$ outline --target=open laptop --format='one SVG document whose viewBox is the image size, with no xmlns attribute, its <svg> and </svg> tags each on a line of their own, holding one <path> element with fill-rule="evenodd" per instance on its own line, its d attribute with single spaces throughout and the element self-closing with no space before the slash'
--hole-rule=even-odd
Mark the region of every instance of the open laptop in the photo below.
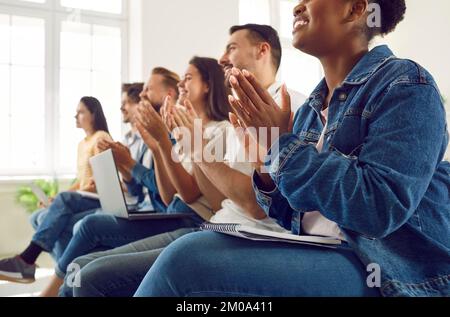
<svg viewBox="0 0 450 317">
<path fill-rule="evenodd" d="M 131 207 L 126 204 L 126 200 L 123 192 L 117 167 L 114 160 L 112 150 L 108 150 L 90 159 L 90 163 L 93 171 L 95 182 L 101 205 L 103 211 L 110 213 L 117 217 L 132 220 L 164 219 L 173 218 L 181 218 L 190 217 L 191 215 L 184 213 L 177 213 L 169 214 L 160 212 L 153 210 L 137 210 L 135 206 Z"/>
</svg>

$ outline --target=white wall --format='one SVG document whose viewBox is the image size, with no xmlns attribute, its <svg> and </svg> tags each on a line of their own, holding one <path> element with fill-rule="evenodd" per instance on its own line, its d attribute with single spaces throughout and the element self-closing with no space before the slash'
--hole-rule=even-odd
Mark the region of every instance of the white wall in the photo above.
<svg viewBox="0 0 450 317">
<path fill-rule="evenodd" d="M 229 27 L 239 23 L 239 0 L 168 0 L 162 1 L 140 0 L 130 0 L 130 30 L 129 34 L 130 48 L 129 54 L 130 58 L 129 68 L 130 80 L 140 80 L 147 77 L 151 69 L 156 66 L 165 66 L 181 73 L 185 70 L 188 61 L 194 54 L 218 58 L 222 53 L 227 40 Z M 433 74 L 443 94 L 450 99 L 450 69 L 449 65 L 450 47 L 450 24 L 447 16 L 450 11 L 450 0 L 440 0 L 426 1 L 420 0 L 407 0 L 407 12 L 405 20 L 399 25 L 396 31 L 379 42 L 387 42 L 398 56 L 410 58 L 416 60 Z"/>
<path fill-rule="evenodd" d="M 418 62 L 431 72 L 438 84 L 443 95 L 450 99 L 450 21 L 448 17 L 450 10 L 450 1 L 446 0 L 434 0 L 430 1 L 416 0 L 407 0 L 407 11 L 405 20 L 401 22 L 395 32 L 387 36 L 385 40 L 399 57 L 403 57 L 412 59 Z"/>
<path fill-rule="evenodd" d="M 29 216 L 24 209 L 20 208 L 15 202 L 15 193 L 20 184 L 15 182 L 7 184 L 0 182 L 0 256 L 15 254 L 27 246 L 31 239 L 33 232 L 32 228 L 28 220 Z"/>
<path fill-rule="evenodd" d="M 450 11 L 450 1 L 446 0 L 434 0 L 430 1 L 416 0 L 407 0 L 407 12 L 405 18 L 394 32 L 389 35 L 384 39 L 380 41 L 388 44 L 397 56 L 415 60 L 428 70 L 434 77 L 442 93 L 447 99 L 446 110 L 447 108 L 447 121 L 450 125 L 450 35 L 450 22 L 447 15 Z M 450 160 L 450 145 L 446 155 L 446 160 Z"/>
<path fill-rule="evenodd" d="M 143 31 L 143 27 L 142 0 L 129 0 L 128 3 L 129 18 L 128 25 L 128 81 L 132 82 L 137 82 L 142 81 L 144 77 L 143 72 L 143 37 L 142 33 Z"/>
<path fill-rule="evenodd" d="M 15 202 L 15 197 L 17 189 L 22 186 L 28 186 L 29 182 L 27 181 L 16 181 L 6 182 L 0 181 L 0 257 L 7 255 L 13 255 L 23 250 L 30 242 L 34 232 L 30 223 L 29 220 L 30 215 L 21 207 Z M 59 183 L 61 191 L 70 187 L 70 180 L 61 180 Z M 49 267 L 49 257 L 47 256 L 39 259 L 39 264 L 43 267 Z"/>
<path fill-rule="evenodd" d="M 142 66 L 140 71 L 136 61 L 131 61 L 130 70 L 130 80 L 136 80 L 146 78 L 152 69 L 157 66 L 166 67 L 182 75 L 186 68 L 191 57 L 195 55 L 207 57 L 219 58 L 224 50 L 228 39 L 228 31 L 231 26 L 239 23 L 239 0 L 169 0 L 161 1 L 139 0 L 131 0 L 132 4 L 130 8 L 130 44 L 134 47 L 130 48 L 130 60 L 136 55 L 138 60 L 142 57 Z M 135 19 L 141 20 L 142 30 L 136 30 L 137 23 Z M 136 38 L 141 38 L 142 45 L 140 46 Z"/>
</svg>

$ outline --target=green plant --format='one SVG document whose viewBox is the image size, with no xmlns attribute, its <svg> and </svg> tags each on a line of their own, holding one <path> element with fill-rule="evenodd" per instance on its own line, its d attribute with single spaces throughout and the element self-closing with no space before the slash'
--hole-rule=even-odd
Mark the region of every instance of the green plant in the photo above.
<svg viewBox="0 0 450 317">
<path fill-rule="evenodd" d="M 34 193 L 30 186 L 22 186 L 17 190 L 16 197 L 16 202 L 21 206 L 29 213 L 31 213 L 35 211 L 39 208 L 40 202 L 38 198 Z M 59 191 L 59 186 L 57 181 L 36 180 L 37 181 L 32 182 L 41 189 L 48 197 L 55 197 Z"/>
</svg>

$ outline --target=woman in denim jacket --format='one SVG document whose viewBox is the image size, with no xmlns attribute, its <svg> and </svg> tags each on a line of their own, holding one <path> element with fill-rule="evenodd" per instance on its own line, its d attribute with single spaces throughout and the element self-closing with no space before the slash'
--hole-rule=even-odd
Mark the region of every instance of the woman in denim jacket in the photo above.
<svg viewBox="0 0 450 317">
<path fill-rule="evenodd" d="M 257 167 L 254 176 L 254 188 L 260 204 L 269 215 L 295 234 L 322 234 L 344 239 L 343 247 L 336 250 L 274 243 L 257 243 L 212 233 L 202 232 L 186 236 L 166 249 L 147 275 L 136 295 L 141 296 L 444 296 L 450 295 L 450 163 L 442 161 L 448 144 L 448 136 L 443 103 L 438 88 L 431 75 L 415 62 L 396 58 L 386 45 L 369 50 L 368 46 L 373 37 L 390 33 L 403 18 L 406 9 L 404 0 L 303 0 L 294 9 L 294 47 L 318 58 L 324 67 L 325 77 L 296 115 L 293 130 L 289 129 L 290 103 L 286 91 L 283 104 L 278 108 L 248 72 L 235 70 L 231 83 L 239 98 L 230 98 L 234 110 L 243 126 L 266 127 L 279 127 L 281 136 L 268 151 L 267 159 Z M 377 15 L 381 15 L 381 25 L 372 27 Z"/>
</svg>

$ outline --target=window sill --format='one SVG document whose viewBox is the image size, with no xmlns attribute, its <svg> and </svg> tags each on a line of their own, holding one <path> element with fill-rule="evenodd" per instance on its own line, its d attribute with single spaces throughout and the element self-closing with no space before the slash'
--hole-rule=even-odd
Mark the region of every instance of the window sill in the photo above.
<svg viewBox="0 0 450 317">
<path fill-rule="evenodd" d="M 44 176 L 40 176 L 32 177 L 34 176 L 14 177 L 8 177 L 2 176 L 0 179 L 0 193 L 15 193 L 20 186 L 28 186 L 32 181 L 40 179 L 49 180 L 53 180 L 53 177 Z M 62 175 L 57 178 L 60 188 L 70 187 L 70 185 L 76 177 L 75 175 Z"/>
</svg>

